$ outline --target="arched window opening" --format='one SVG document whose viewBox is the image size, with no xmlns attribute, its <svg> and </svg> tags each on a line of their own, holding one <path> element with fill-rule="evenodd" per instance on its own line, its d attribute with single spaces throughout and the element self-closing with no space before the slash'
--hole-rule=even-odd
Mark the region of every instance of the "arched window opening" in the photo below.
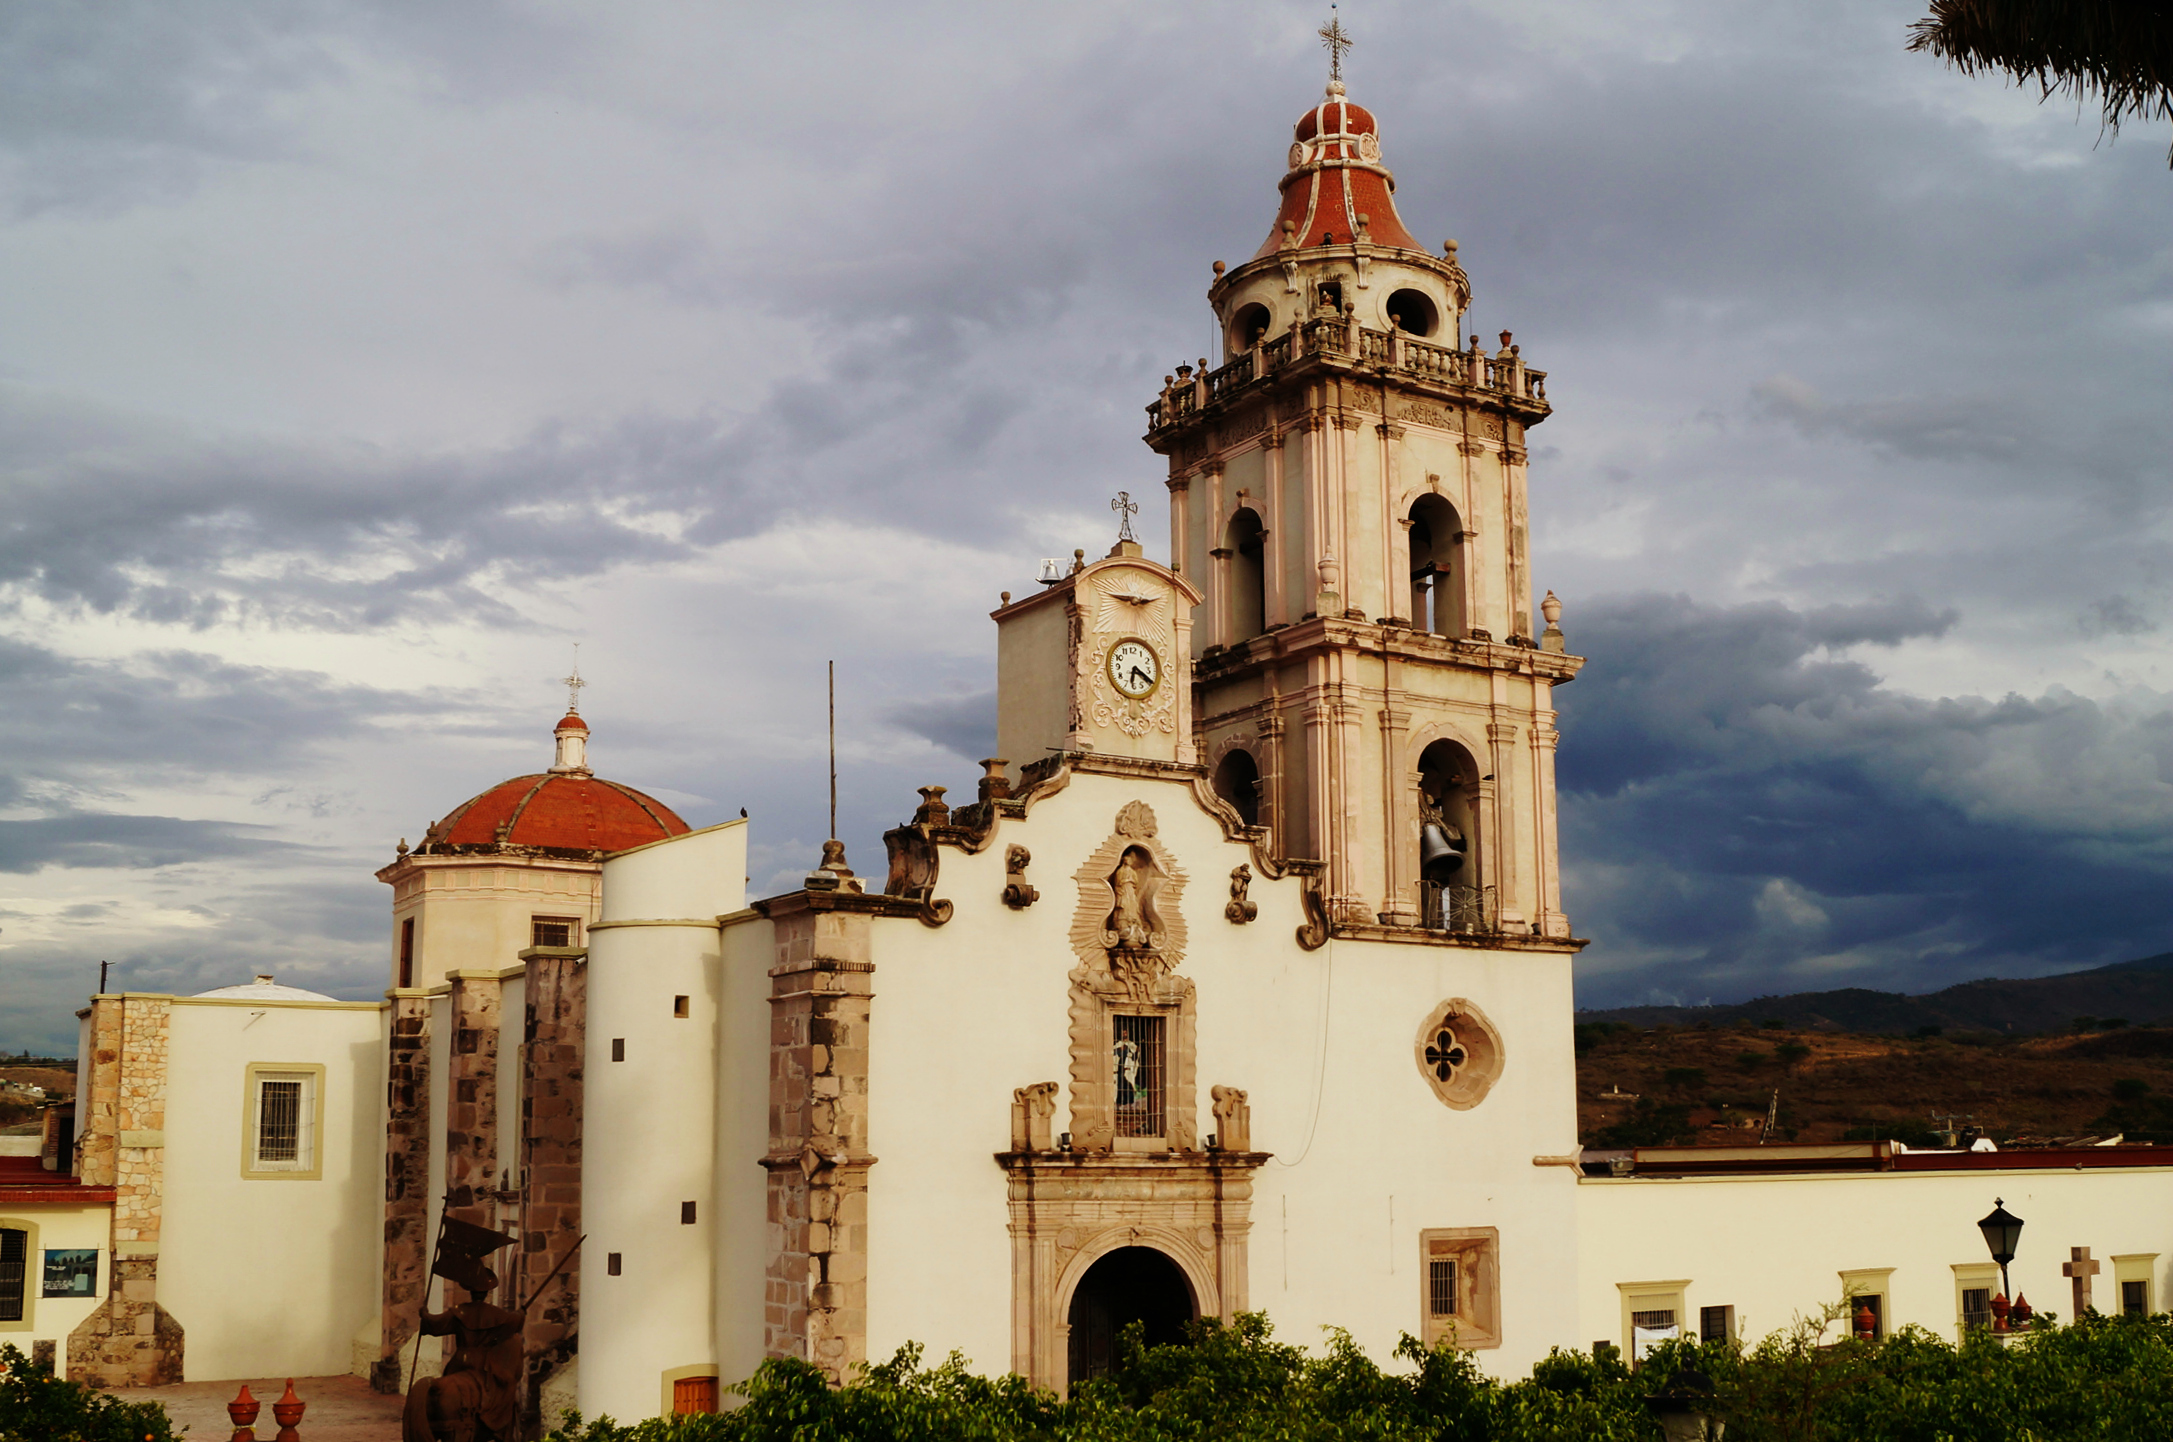
<svg viewBox="0 0 2173 1442">
<path fill-rule="evenodd" d="M 1232 318 L 1229 329 L 1229 349 L 1233 356 L 1249 351 L 1264 339 L 1271 326 L 1271 313 L 1265 305 L 1255 302 L 1242 306 Z"/>
<path fill-rule="evenodd" d="M 1265 575 L 1265 532 L 1257 513 L 1245 508 L 1232 517 L 1226 532 L 1225 547 L 1229 552 L 1229 614 L 1232 631 L 1229 641 L 1234 644 L 1261 634 L 1266 630 Z"/>
<path fill-rule="evenodd" d="M 1258 767 L 1251 753 L 1241 748 L 1235 748 L 1225 754 L 1214 772 L 1213 787 L 1217 794 L 1232 805 L 1247 826 L 1259 825 L 1261 785 Z"/>
<path fill-rule="evenodd" d="M 1399 289 L 1390 295 L 1385 306 L 1388 317 L 1408 334 L 1420 337 L 1431 336 L 1440 324 L 1439 313 L 1432 299 L 1423 292 L 1415 289 Z"/>
<path fill-rule="evenodd" d="M 1319 283 L 1316 292 L 1316 309 L 1321 312 L 1338 315 L 1342 314 L 1343 302 L 1343 289 L 1340 281 L 1330 280 Z"/>
<path fill-rule="evenodd" d="M 1455 742 L 1443 740 L 1430 744 L 1420 756 L 1418 866 L 1421 925 L 1430 929 L 1470 932 L 1490 931 L 1490 913 L 1481 872 L 1474 815 L 1480 774 L 1470 754 Z"/>
<path fill-rule="evenodd" d="M 1198 1315 L 1190 1285 L 1178 1265 L 1163 1252 L 1150 1247 L 1130 1246 L 1114 1250 L 1097 1260 L 1079 1281 L 1069 1307 L 1069 1380 L 1072 1385 L 1109 1373 L 1118 1359 L 1118 1338 L 1124 1328 L 1135 1321 L 1142 1324 L 1146 1346 L 1179 1345 L 1185 1341 L 1185 1325 Z"/>
<path fill-rule="evenodd" d="M 1443 636 L 1460 637 L 1465 633 L 1461 525 L 1452 506 L 1439 495 L 1430 494 L 1420 497 L 1412 507 L 1408 537 L 1411 585 L 1411 623 L 1415 629 Z"/>
</svg>

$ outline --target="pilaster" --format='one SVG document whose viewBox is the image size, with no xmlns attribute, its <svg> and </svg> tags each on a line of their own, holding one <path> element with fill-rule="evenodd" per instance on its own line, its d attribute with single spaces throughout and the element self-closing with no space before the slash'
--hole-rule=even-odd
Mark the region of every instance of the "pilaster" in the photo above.
<svg viewBox="0 0 2173 1442">
<path fill-rule="evenodd" d="M 768 1179 L 765 1353 L 807 1359 L 840 1384 L 866 1356 L 867 1194 L 869 1171 L 876 1159 L 867 1151 L 869 1041 L 872 1007 L 871 915 L 854 909 L 855 896 L 799 894 L 767 904 L 776 931 L 771 1004 Z"/>
</svg>

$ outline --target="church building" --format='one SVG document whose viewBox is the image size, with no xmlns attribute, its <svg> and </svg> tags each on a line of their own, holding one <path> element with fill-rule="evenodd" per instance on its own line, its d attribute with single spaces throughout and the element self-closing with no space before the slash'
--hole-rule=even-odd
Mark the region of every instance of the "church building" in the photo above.
<svg viewBox="0 0 2173 1442">
<path fill-rule="evenodd" d="M 1580 1152 L 1572 1039 L 1574 933 L 1558 862 L 1554 691 L 1579 675 L 1551 591 L 1536 601 L 1527 537 L 1528 431 L 1550 415 L 1546 381 L 1510 335 L 1465 335 L 1473 288 L 1452 242 L 1423 244 L 1401 219 L 1378 125 L 1336 82 L 1298 117 L 1264 241 L 1208 288 L 1222 353 L 1175 369 L 1146 406 L 1146 445 L 1167 462 L 1171 554 L 1150 558 L 1128 528 L 995 608 L 999 740 L 971 799 L 926 786 L 865 877 L 835 840 L 794 892 L 746 895 L 747 819 L 696 830 L 642 791 L 595 777 L 577 709 L 556 725 L 554 764 L 455 807 L 377 874 L 392 892 L 385 1001 L 340 1004 L 279 988 L 223 999 L 98 996 L 86 1012 L 84 1100 L 47 1166 L 106 1189 L 134 1301 L 59 1310 L 69 1368 L 108 1379 L 356 1369 L 388 1392 L 443 1365 L 417 1314 L 463 1291 L 427 1275 L 444 1216 L 517 1235 L 502 1297 L 528 1299 L 526 1416 L 707 1410 L 768 1356 L 805 1357 L 839 1380 L 910 1341 L 1058 1390 L 1107 1369 L 1126 1323 L 1173 1342 L 1191 1319 L 1263 1311 L 1292 1343 L 1340 1326 L 1379 1359 L 1405 1334 L 1476 1351 L 1489 1372 L 1519 1376 L 1554 1347 L 1641 1349 L 1664 1335 L 1757 1336 L 1849 1294 L 1882 1330 L 1913 1322 L 1950 1337 L 1987 1319 L 1996 1278 L 1975 1225 L 1997 1194 L 2033 1228 L 2022 1285 L 2083 1300 L 2105 1258 L 2103 1306 L 2159 1307 L 2173 1248 L 2173 1149 L 1909 1152 L 1892 1144 Z M 144 1232 L 160 1166 L 223 1199 L 316 1276 L 323 1323 L 269 1336 L 200 1285 L 236 1242 L 204 1209 Z M 185 1084 L 199 1100 L 187 1127 L 149 1101 Z M 117 1346 L 143 1316 L 155 1364 Z"/>
</svg>

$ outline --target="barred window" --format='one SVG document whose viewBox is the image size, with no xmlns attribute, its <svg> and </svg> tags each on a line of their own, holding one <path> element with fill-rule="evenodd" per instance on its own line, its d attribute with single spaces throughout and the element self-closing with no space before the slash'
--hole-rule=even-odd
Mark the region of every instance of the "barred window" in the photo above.
<svg viewBox="0 0 2173 1442">
<path fill-rule="evenodd" d="M 0 1322 L 22 1322 L 25 1317 L 27 1286 L 28 1233 L 22 1230 L 0 1229 Z"/>
<path fill-rule="evenodd" d="M 576 923 L 573 918 L 544 917 L 533 917 L 532 922 L 532 936 L 531 945 L 535 947 L 572 947 Z"/>
<path fill-rule="evenodd" d="M 1671 1329 L 1677 1325 L 1675 1311 L 1671 1309 L 1654 1309 L 1632 1312 L 1631 1321 L 1634 1328 L 1649 1330 Z"/>
<path fill-rule="evenodd" d="M 1453 1257 L 1429 1258 L 1428 1272 L 1429 1310 L 1434 1318 L 1457 1316 L 1457 1263 Z"/>
<path fill-rule="evenodd" d="M 1989 1329 L 1992 1323 L 1992 1315 L 1990 1303 L 1992 1292 L 1990 1287 L 1966 1288 L 1962 1290 L 1962 1322 L 1965 1330 L 1976 1330 Z"/>
<path fill-rule="evenodd" d="M 307 1172 L 315 1169 L 316 1076 L 305 1072 L 266 1071 L 254 1072 L 253 1141 L 251 1170 L 258 1172 Z"/>
<path fill-rule="evenodd" d="M 1160 1137 L 1166 1134 L 1164 1114 L 1165 1042 L 1165 1018 L 1161 1016 L 1117 1015 L 1113 1017 L 1112 1057 L 1115 1100 L 1116 1134 L 1121 1137 Z"/>
<path fill-rule="evenodd" d="M 1735 1332 L 1734 1309 L 1732 1305 L 1700 1307 L 1700 1339 L 1705 1342 L 1733 1340 Z"/>
<path fill-rule="evenodd" d="M 2148 1282 L 2140 1280 L 2129 1280 L 2120 1283 L 2122 1314 L 2129 1316 L 2145 1316 L 2149 1313 L 2148 1294 Z"/>
</svg>

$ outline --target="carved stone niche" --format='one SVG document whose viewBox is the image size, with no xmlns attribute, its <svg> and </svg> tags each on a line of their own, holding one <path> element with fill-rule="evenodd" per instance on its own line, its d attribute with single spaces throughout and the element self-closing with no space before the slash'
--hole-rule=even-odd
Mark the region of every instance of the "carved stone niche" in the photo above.
<svg viewBox="0 0 2173 1442">
<path fill-rule="evenodd" d="M 1134 800 L 1119 811 L 1113 833 L 1074 874 L 1080 897 L 1070 937 L 1081 964 L 1070 972 L 1071 1114 L 1074 1149 L 1085 1151 L 1189 1151 L 1197 1146 L 1195 1083 L 1195 989 L 1191 980 L 1176 974 L 1188 938 L 1180 901 L 1187 874 L 1157 837 L 1157 821 L 1146 803 Z"/>
<path fill-rule="evenodd" d="M 1419 1069 L 1438 1098 L 1452 1109 L 1465 1110 L 1478 1106 L 1499 1078 L 1504 1065 L 1504 1048 L 1498 1028 L 1473 1003 L 1463 998 L 1450 998 L 1433 1009 L 1420 1029 L 1414 1048 Z"/>
</svg>

